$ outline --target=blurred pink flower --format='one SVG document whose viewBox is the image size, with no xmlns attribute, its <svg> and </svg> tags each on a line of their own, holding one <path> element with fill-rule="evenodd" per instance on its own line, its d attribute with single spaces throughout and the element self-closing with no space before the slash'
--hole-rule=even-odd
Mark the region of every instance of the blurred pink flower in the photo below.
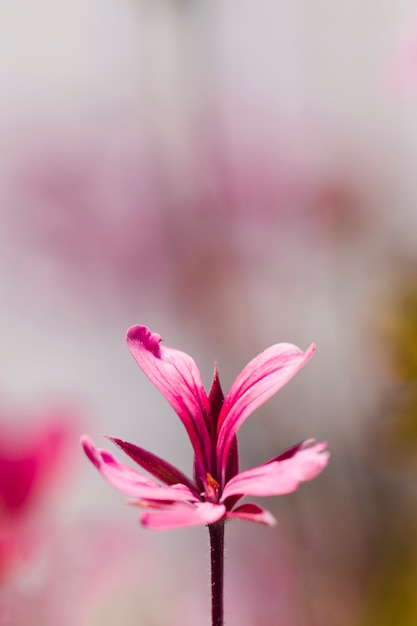
<svg viewBox="0 0 417 626">
<path fill-rule="evenodd" d="M 62 412 L 51 413 L 41 424 L 29 427 L 26 422 L 19 425 L 2 423 L 0 427 L 0 580 L 6 578 L 20 559 L 30 556 L 33 546 L 33 536 L 28 530 L 28 521 L 34 515 L 47 492 L 55 481 L 59 479 L 59 471 L 63 466 L 63 461 L 68 449 L 68 443 L 74 427 Z"/>
<path fill-rule="evenodd" d="M 325 468 L 329 458 L 325 441 L 311 446 L 312 440 L 305 441 L 285 451 L 261 466 L 239 473 L 238 460 L 237 431 L 250 414 L 287 383 L 311 357 L 315 347 L 313 343 L 305 353 L 292 344 L 275 344 L 253 359 L 240 373 L 224 399 L 216 366 L 211 389 L 208 396 L 203 386 L 200 373 L 193 359 L 185 353 L 160 345 L 161 337 L 144 326 L 134 326 L 127 332 L 127 344 L 133 356 L 143 371 L 165 397 L 177 413 L 184 425 L 194 450 L 194 481 L 187 477 L 181 471 L 164 460 L 141 448 L 115 438 L 109 438 L 140 466 L 162 482 L 163 486 L 126 465 L 119 462 L 106 450 L 95 448 L 89 437 L 83 436 L 82 441 L 86 454 L 101 473 L 114 487 L 134 498 L 132 504 L 149 509 L 142 514 L 141 523 L 148 528 L 163 529 L 214 523 L 223 519 L 237 518 L 272 525 L 276 522 L 271 513 L 252 503 L 235 506 L 244 496 L 269 496 L 286 494 L 295 491 L 301 482 L 313 479 Z"/>
</svg>

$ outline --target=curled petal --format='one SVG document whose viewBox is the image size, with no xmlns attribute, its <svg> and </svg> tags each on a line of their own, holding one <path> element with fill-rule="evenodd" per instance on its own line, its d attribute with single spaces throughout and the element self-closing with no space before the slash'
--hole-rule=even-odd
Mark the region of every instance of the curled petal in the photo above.
<svg viewBox="0 0 417 626">
<path fill-rule="evenodd" d="M 217 456 L 219 460 L 221 470 L 224 478 L 226 460 L 231 444 L 237 431 L 250 414 L 260 406 L 286 384 L 311 357 L 316 346 L 312 344 L 305 353 L 293 344 L 281 343 L 270 347 L 256 357 L 246 366 L 235 380 L 226 397 L 219 417 L 218 430 Z"/>
<path fill-rule="evenodd" d="M 324 469 L 328 462 L 330 454 L 325 450 L 327 443 L 321 442 L 311 447 L 300 450 L 292 457 L 282 461 L 274 461 L 241 473 L 229 481 L 223 490 L 222 501 L 232 495 L 269 496 L 281 495 L 293 492 L 297 489 L 301 482 L 312 480 Z"/>
<path fill-rule="evenodd" d="M 261 523 L 272 527 L 276 525 L 276 521 L 272 514 L 268 511 L 264 509 L 256 504 L 252 503 L 246 503 L 236 508 L 232 511 L 226 514 L 227 519 L 232 518 L 237 518 L 246 521 Z"/>
<path fill-rule="evenodd" d="M 106 450 L 95 448 L 90 438 L 84 435 L 81 440 L 84 450 L 89 458 L 108 482 L 117 489 L 127 495 L 132 496 L 140 500 L 163 501 L 169 502 L 182 501 L 198 501 L 197 497 L 189 488 L 182 484 L 178 484 L 166 487 L 160 485 L 151 479 L 141 474 L 129 466 L 119 462 Z"/>
<path fill-rule="evenodd" d="M 146 510 L 141 517 L 141 524 L 148 528 L 156 530 L 162 530 L 201 525 L 212 524 L 224 517 L 226 510 L 225 506 L 221 504 L 215 504 L 208 502 L 200 502 L 195 504 L 177 503 L 158 510 Z"/>
<path fill-rule="evenodd" d="M 180 351 L 160 345 L 161 339 L 160 335 L 153 333 L 145 326 L 134 326 L 128 330 L 126 338 L 128 347 L 132 355 L 142 370 L 155 386 L 163 395 L 177 413 L 185 427 L 194 449 L 197 458 L 204 464 L 210 461 L 210 454 L 211 448 L 209 430 L 209 424 L 210 408 L 208 398 L 203 385 L 198 367 L 190 356 Z"/>
</svg>

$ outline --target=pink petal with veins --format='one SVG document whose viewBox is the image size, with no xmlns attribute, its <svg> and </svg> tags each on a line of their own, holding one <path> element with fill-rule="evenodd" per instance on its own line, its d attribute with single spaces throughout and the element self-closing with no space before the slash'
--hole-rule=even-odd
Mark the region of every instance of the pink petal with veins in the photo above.
<svg viewBox="0 0 417 626">
<path fill-rule="evenodd" d="M 274 461 L 241 473 L 229 481 L 223 491 L 222 500 L 237 494 L 263 497 L 287 494 L 296 490 L 301 482 L 312 480 L 326 467 L 330 456 L 328 452 L 324 451 L 327 444 L 322 442 L 308 448 L 301 450 L 290 458 L 283 461 Z"/>
<path fill-rule="evenodd" d="M 194 493 L 185 485 L 179 484 L 167 487 L 162 486 L 128 466 L 119 462 L 106 450 L 95 448 L 90 438 L 84 435 L 81 440 L 84 450 L 89 458 L 108 482 L 125 494 L 143 500 L 151 500 L 172 502 L 177 501 L 196 501 L 198 500 Z"/>
<path fill-rule="evenodd" d="M 161 337 L 144 326 L 134 326 L 128 330 L 126 338 L 128 347 L 132 355 L 142 370 L 175 410 L 185 426 L 197 457 L 204 466 L 204 461 L 209 462 L 210 446 L 209 426 L 206 420 L 210 414 L 210 408 L 207 395 L 204 388 L 199 370 L 193 359 L 188 355 L 180 351 L 160 345 Z"/>
<path fill-rule="evenodd" d="M 207 502 L 203 502 L 192 505 L 180 503 L 174 504 L 162 510 L 148 510 L 141 516 L 141 524 L 148 528 L 156 530 L 162 530 L 186 527 L 200 525 L 212 524 L 224 517 L 226 510 L 224 505 Z"/>
<path fill-rule="evenodd" d="M 271 527 L 276 525 L 276 521 L 272 514 L 268 511 L 257 505 L 253 503 L 247 503 L 238 507 L 231 512 L 227 512 L 227 519 L 232 518 L 237 518 L 245 521 L 249 521 L 264 524 Z"/>
<path fill-rule="evenodd" d="M 305 353 L 293 344 L 281 343 L 270 347 L 250 361 L 238 376 L 227 394 L 219 417 L 218 428 L 217 454 L 223 472 L 231 444 L 237 431 L 250 414 L 254 411 L 285 385 L 312 356 L 316 347 L 313 343 Z"/>
</svg>

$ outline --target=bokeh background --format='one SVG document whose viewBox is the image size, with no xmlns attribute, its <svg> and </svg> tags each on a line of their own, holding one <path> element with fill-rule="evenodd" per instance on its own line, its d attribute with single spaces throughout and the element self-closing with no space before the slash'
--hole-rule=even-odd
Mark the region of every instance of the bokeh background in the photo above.
<svg viewBox="0 0 417 626">
<path fill-rule="evenodd" d="M 313 340 L 319 345 L 314 358 L 293 381 L 246 423 L 240 433 L 242 468 L 262 462 L 308 436 L 328 441 L 333 460 L 322 476 L 296 493 L 267 502 L 280 522 L 274 530 L 236 522 L 227 526 L 226 622 L 233 626 L 414 626 L 417 622 L 417 30 L 417 5 L 410 0 L 345 2 L 290 0 L 5 0 L 0 3 L 0 620 L 1 626 L 188 626 L 209 623 L 207 533 L 204 527 L 156 534 L 138 527 L 137 516 L 91 467 L 79 448 L 80 433 L 89 432 L 97 443 L 104 432 L 148 448 L 189 472 L 192 464 L 191 450 L 180 421 L 133 362 L 123 340 L 128 326 L 144 323 L 163 336 L 167 344 L 193 354 L 208 386 L 216 359 L 225 391 L 247 361 L 272 343 L 290 341 L 305 349 Z"/>
</svg>

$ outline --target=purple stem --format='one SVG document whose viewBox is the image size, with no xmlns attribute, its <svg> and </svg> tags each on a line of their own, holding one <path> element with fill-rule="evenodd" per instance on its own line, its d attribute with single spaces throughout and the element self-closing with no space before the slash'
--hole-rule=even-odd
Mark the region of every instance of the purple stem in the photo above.
<svg viewBox="0 0 417 626">
<path fill-rule="evenodd" d="M 223 596 L 224 584 L 224 520 L 213 524 L 209 524 L 210 542 L 211 574 L 211 596 L 212 618 L 212 626 L 224 626 L 224 620 Z"/>
</svg>

